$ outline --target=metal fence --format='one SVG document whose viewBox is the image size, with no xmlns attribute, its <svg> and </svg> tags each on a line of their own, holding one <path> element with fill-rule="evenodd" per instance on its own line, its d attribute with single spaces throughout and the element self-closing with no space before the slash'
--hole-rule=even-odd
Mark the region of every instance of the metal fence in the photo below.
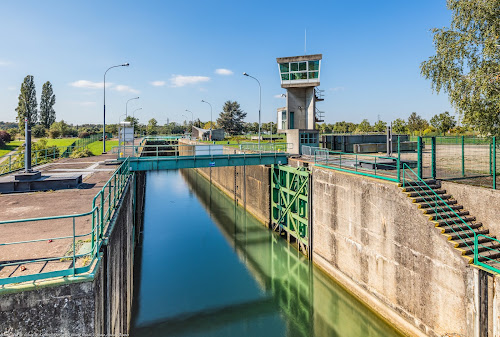
<svg viewBox="0 0 500 337">
<path fill-rule="evenodd" d="M 92 203 L 92 209 L 88 212 L 77 214 L 6 221 L 0 221 L 0 227 L 3 233 L 10 231 L 11 235 L 16 235 L 23 239 L 22 241 L 0 242 L 0 285 L 24 282 L 64 276 L 74 276 L 89 272 L 99 257 L 99 250 L 103 242 L 105 233 L 121 197 L 130 175 L 128 157 L 113 174 L 109 180 L 95 196 Z M 50 225 L 57 227 L 57 232 L 64 234 L 54 237 L 36 237 L 27 230 L 32 224 L 41 229 Z M 52 250 L 40 246 L 50 243 L 62 247 L 68 247 L 62 256 L 60 249 Z M 43 257 L 34 257 L 43 254 Z M 36 253 L 41 249 L 42 253 Z"/>
<path fill-rule="evenodd" d="M 102 135 L 93 135 L 87 138 L 80 138 L 68 146 L 54 146 L 38 150 L 33 150 L 31 153 L 31 163 L 32 167 L 50 162 L 58 158 L 68 158 L 74 151 L 82 149 L 86 147 L 90 144 L 102 138 Z M 0 157 L 0 175 L 3 175 L 17 171 L 23 168 L 25 164 L 24 161 L 25 151 L 20 151 L 13 154 Z"/>
</svg>

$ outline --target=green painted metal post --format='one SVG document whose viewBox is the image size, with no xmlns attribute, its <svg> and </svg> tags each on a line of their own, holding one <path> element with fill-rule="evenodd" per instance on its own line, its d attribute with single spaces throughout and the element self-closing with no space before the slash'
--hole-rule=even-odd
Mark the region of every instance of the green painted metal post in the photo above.
<svg viewBox="0 0 500 337">
<path fill-rule="evenodd" d="M 73 277 L 75 276 L 76 272 L 76 259 L 75 257 L 76 253 L 75 236 L 75 217 L 72 218 L 73 222 Z"/>
<path fill-rule="evenodd" d="M 419 136 L 417 140 L 417 152 L 418 156 L 417 161 L 417 168 L 418 176 L 421 180 L 422 179 L 423 169 L 423 157 L 422 155 L 423 141 L 421 136 Z"/>
<path fill-rule="evenodd" d="M 492 143 L 493 151 L 493 189 L 496 189 L 496 168 L 497 170 L 496 163 L 496 138 L 494 135 L 493 140 L 493 145 Z"/>
<path fill-rule="evenodd" d="M 401 182 L 400 177 L 401 179 L 401 172 L 400 157 L 401 153 L 400 148 L 400 138 L 398 135 L 398 144 L 397 148 L 398 152 L 397 163 L 397 181 L 400 182 Z"/>
<path fill-rule="evenodd" d="M 492 170 L 493 165 L 492 158 L 492 142 L 490 142 L 489 147 L 489 174 L 492 175 L 493 175 L 493 168 Z"/>
<path fill-rule="evenodd" d="M 465 140 L 463 135 L 461 138 L 461 139 L 462 157 L 461 155 L 462 172 L 462 177 L 465 177 L 465 145 L 464 147 Z"/>
<path fill-rule="evenodd" d="M 476 233 L 474 233 L 474 264 L 476 264 L 477 266 L 478 260 L 478 238 Z"/>
<path fill-rule="evenodd" d="M 432 179 L 436 179 L 436 137 L 432 137 L 431 140 L 431 171 Z"/>
<path fill-rule="evenodd" d="M 103 190 L 105 189 L 103 189 L 100 191 L 101 195 L 100 206 L 100 210 L 101 214 L 100 215 L 101 219 L 100 228 L 101 226 L 100 231 L 101 235 L 103 234 L 104 228 L 104 194 Z"/>
</svg>

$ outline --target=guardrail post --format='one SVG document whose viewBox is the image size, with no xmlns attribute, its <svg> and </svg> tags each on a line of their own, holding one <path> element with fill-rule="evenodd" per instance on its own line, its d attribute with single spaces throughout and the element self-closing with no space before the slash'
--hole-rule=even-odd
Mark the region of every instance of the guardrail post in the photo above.
<svg viewBox="0 0 500 337">
<path fill-rule="evenodd" d="M 436 179 L 436 137 L 432 137 L 431 140 L 431 171 L 432 179 Z"/>
<path fill-rule="evenodd" d="M 423 141 L 421 136 L 418 136 L 417 141 L 417 153 L 418 151 L 417 168 L 418 176 L 421 180 L 422 179 L 423 159 L 422 152 L 423 145 Z"/>
<path fill-rule="evenodd" d="M 398 149 L 397 166 L 397 178 L 398 182 L 401 182 L 401 169 L 400 160 L 401 162 L 400 153 L 401 155 L 400 148 L 400 136 L 398 135 L 398 143 L 397 149 Z"/>
<path fill-rule="evenodd" d="M 496 136 L 494 136 L 493 139 L 493 145 L 492 143 L 493 149 L 493 189 L 496 189 L 496 168 L 497 170 L 496 163 Z"/>
<path fill-rule="evenodd" d="M 100 208 L 100 213 L 101 221 L 100 225 L 101 227 L 100 232 L 101 236 L 103 234 L 104 226 L 104 194 L 103 190 L 105 189 L 103 189 L 99 192 L 101 193 Z"/>
<path fill-rule="evenodd" d="M 474 233 L 474 264 L 476 264 L 477 266 L 478 260 L 478 238 L 476 233 Z"/>
<path fill-rule="evenodd" d="M 72 217 L 73 221 L 73 277 L 75 276 L 76 262 L 76 256 L 75 258 L 76 253 L 75 236 L 75 217 Z"/>
<path fill-rule="evenodd" d="M 465 177 L 465 145 L 464 147 L 465 139 L 463 135 L 461 138 L 461 144 L 462 154 L 461 158 L 462 170 L 462 177 Z"/>
</svg>

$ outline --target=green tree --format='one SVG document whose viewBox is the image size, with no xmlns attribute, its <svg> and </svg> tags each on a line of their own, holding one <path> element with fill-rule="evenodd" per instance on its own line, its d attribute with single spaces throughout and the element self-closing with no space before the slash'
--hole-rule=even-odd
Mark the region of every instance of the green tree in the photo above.
<svg viewBox="0 0 500 337">
<path fill-rule="evenodd" d="M 41 97 L 40 104 L 40 122 L 45 128 L 49 128 L 56 120 L 56 115 L 55 111 L 53 107 L 56 101 L 56 97 L 53 93 L 52 84 L 48 81 L 43 84 Z"/>
<path fill-rule="evenodd" d="M 452 15 L 450 27 L 432 29 L 436 53 L 420 65 L 422 75 L 427 79 L 431 80 L 433 90 L 437 92 L 443 91 L 448 94 L 450 102 L 463 117 L 463 121 L 466 125 L 474 127 L 484 135 L 500 135 L 500 79 L 498 75 L 500 67 L 500 48 L 498 48 L 500 31 L 500 8 L 498 0 L 483 0 L 479 1 L 461 0 L 447 0 L 447 6 Z"/>
<path fill-rule="evenodd" d="M 333 132 L 338 133 L 347 133 L 349 128 L 348 129 L 348 124 L 344 121 L 340 121 L 342 122 L 336 122 L 333 127 Z"/>
<path fill-rule="evenodd" d="M 216 123 L 213 123 L 209 121 L 207 122 L 203 125 L 203 129 L 208 129 L 206 130 L 210 129 L 210 128 L 212 124 L 212 129 L 214 129 L 218 126 L 217 125 Z"/>
<path fill-rule="evenodd" d="M 374 124 L 373 129 L 376 132 L 384 132 L 386 131 L 387 123 L 381 120 L 379 120 Z"/>
<path fill-rule="evenodd" d="M 430 124 L 435 128 L 441 133 L 445 133 L 456 126 L 456 122 L 454 116 L 451 116 L 446 110 L 446 112 L 439 114 L 437 114 L 430 119 Z"/>
<path fill-rule="evenodd" d="M 139 123 L 139 122 L 138 118 L 136 118 L 132 116 L 127 116 L 124 121 L 129 122 L 132 124 L 130 125 L 134 127 L 134 130 L 136 130 Z"/>
<path fill-rule="evenodd" d="M 365 133 L 370 132 L 373 130 L 372 127 L 367 119 L 364 119 L 357 127 L 356 131 L 358 132 Z"/>
<path fill-rule="evenodd" d="M 219 118 L 217 119 L 217 123 L 219 127 L 224 129 L 227 134 L 234 135 L 241 134 L 244 129 L 244 121 L 243 121 L 247 114 L 240 108 L 240 104 L 236 101 L 231 101 L 229 100 L 224 103 L 223 107 L 223 111 L 219 114 Z"/>
<path fill-rule="evenodd" d="M 52 123 L 52 124 L 49 131 L 52 131 L 52 134 L 57 134 L 60 136 L 67 136 L 69 132 L 69 125 L 63 120 L 59 121 L 61 122 L 56 122 Z M 57 136 L 53 138 L 57 138 L 59 136 Z M 56 133 L 53 132 L 56 131 Z"/>
<path fill-rule="evenodd" d="M 408 132 L 407 125 L 406 121 L 400 118 L 398 118 L 392 122 L 392 131 L 398 134 L 404 134 Z"/>
<path fill-rule="evenodd" d="M 42 138 L 46 137 L 47 133 L 47 131 L 43 125 L 35 125 L 32 129 L 32 133 L 33 137 L 38 138 Z"/>
<path fill-rule="evenodd" d="M 153 135 L 157 134 L 157 126 L 158 124 L 156 119 L 153 118 L 149 120 L 148 123 L 146 131 L 148 135 Z"/>
<path fill-rule="evenodd" d="M 35 125 L 38 121 L 37 101 L 36 96 L 36 92 L 33 75 L 27 75 L 24 80 L 21 86 L 21 91 L 18 97 L 18 107 L 15 109 L 17 113 L 16 119 L 18 123 L 20 131 L 24 131 L 25 119 L 26 117 L 30 126 Z"/>
<path fill-rule="evenodd" d="M 428 124 L 429 123 L 415 112 L 412 112 L 408 119 L 407 126 L 408 130 L 411 134 L 415 134 L 417 132 L 421 132 L 427 128 Z"/>
</svg>

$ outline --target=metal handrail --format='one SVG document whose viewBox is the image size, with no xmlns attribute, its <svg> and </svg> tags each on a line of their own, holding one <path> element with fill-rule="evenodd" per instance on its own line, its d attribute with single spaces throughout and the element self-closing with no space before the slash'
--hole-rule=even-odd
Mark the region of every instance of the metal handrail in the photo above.
<svg viewBox="0 0 500 337">
<path fill-rule="evenodd" d="M 100 259 L 99 250 L 105 238 L 104 234 L 112 218 L 113 211 L 115 210 L 121 197 L 130 175 L 129 165 L 130 163 L 128 157 L 117 169 L 97 194 L 93 198 L 91 211 L 78 214 L 3 221 L 0 221 L 0 225 L 13 224 L 17 223 L 45 221 L 67 219 L 72 219 L 72 235 L 57 237 L 14 242 L 0 243 L 0 246 L 9 246 L 19 244 L 27 244 L 52 240 L 57 240 L 72 239 L 72 254 L 68 255 L 11 262 L 0 264 L 0 270 L 4 267 L 17 265 L 19 266 L 42 262 L 71 259 L 73 262 L 72 268 L 40 273 L 10 277 L 0 278 L 0 285 L 45 279 L 50 278 L 64 276 L 76 276 L 76 275 L 89 272 L 91 267 L 96 261 Z M 92 216 L 92 225 L 91 230 L 82 234 L 76 234 L 75 221 L 79 217 Z M 91 246 L 89 251 L 79 254 L 76 253 L 76 238 L 90 237 Z M 88 265 L 81 267 L 76 267 L 77 259 L 88 255 L 91 259 Z"/>
<path fill-rule="evenodd" d="M 473 244 L 469 244 L 464 240 L 468 239 L 474 242 L 475 238 L 475 232 L 468 223 L 463 220 L 462 217 L 457 214 L 446 201 L 439 196 L 434 190 L 430 188 L 428 184 L 413 171 L 406 163 L 403 164 L 402 183 L 403 188 L 410 188 L 419 195 L 428 206 L 433 209 L 434 215 L 432 218 L 433 221 L 438 221 L 438 216 L 443 221 L 446 226 L 454 232 L 463 243 L 473 251 L 475 249 Z M 457 232 L 452 226 L 454 225 L 461 227 L 467 227 L 473 234 L 469 235 L 461 230 Z M 448 218 L 443 218 L 442 214 L 437 211 L 445 212 Z M 451 212 L 460 221 L 456 221 L 455 218 L 450 216 L 449 212 Z M 420 191 L 415 188 L 424 186 L 427 187 L 427 189 L 420 188 Z M 413 187 L 409 182 L 417 184 Z M 434 201 L 434 206 L 429 202 Z M 440 201 L 442 205 L 438 205 Z M 453 224 L 449 224 L 450 220 Z M 411 172 L 409 175 L 407 171 Z M 465 239 L 461 236 L 467 237 Z M 429 198 L 432 200 L 427 200 Z"/>
</svg>

